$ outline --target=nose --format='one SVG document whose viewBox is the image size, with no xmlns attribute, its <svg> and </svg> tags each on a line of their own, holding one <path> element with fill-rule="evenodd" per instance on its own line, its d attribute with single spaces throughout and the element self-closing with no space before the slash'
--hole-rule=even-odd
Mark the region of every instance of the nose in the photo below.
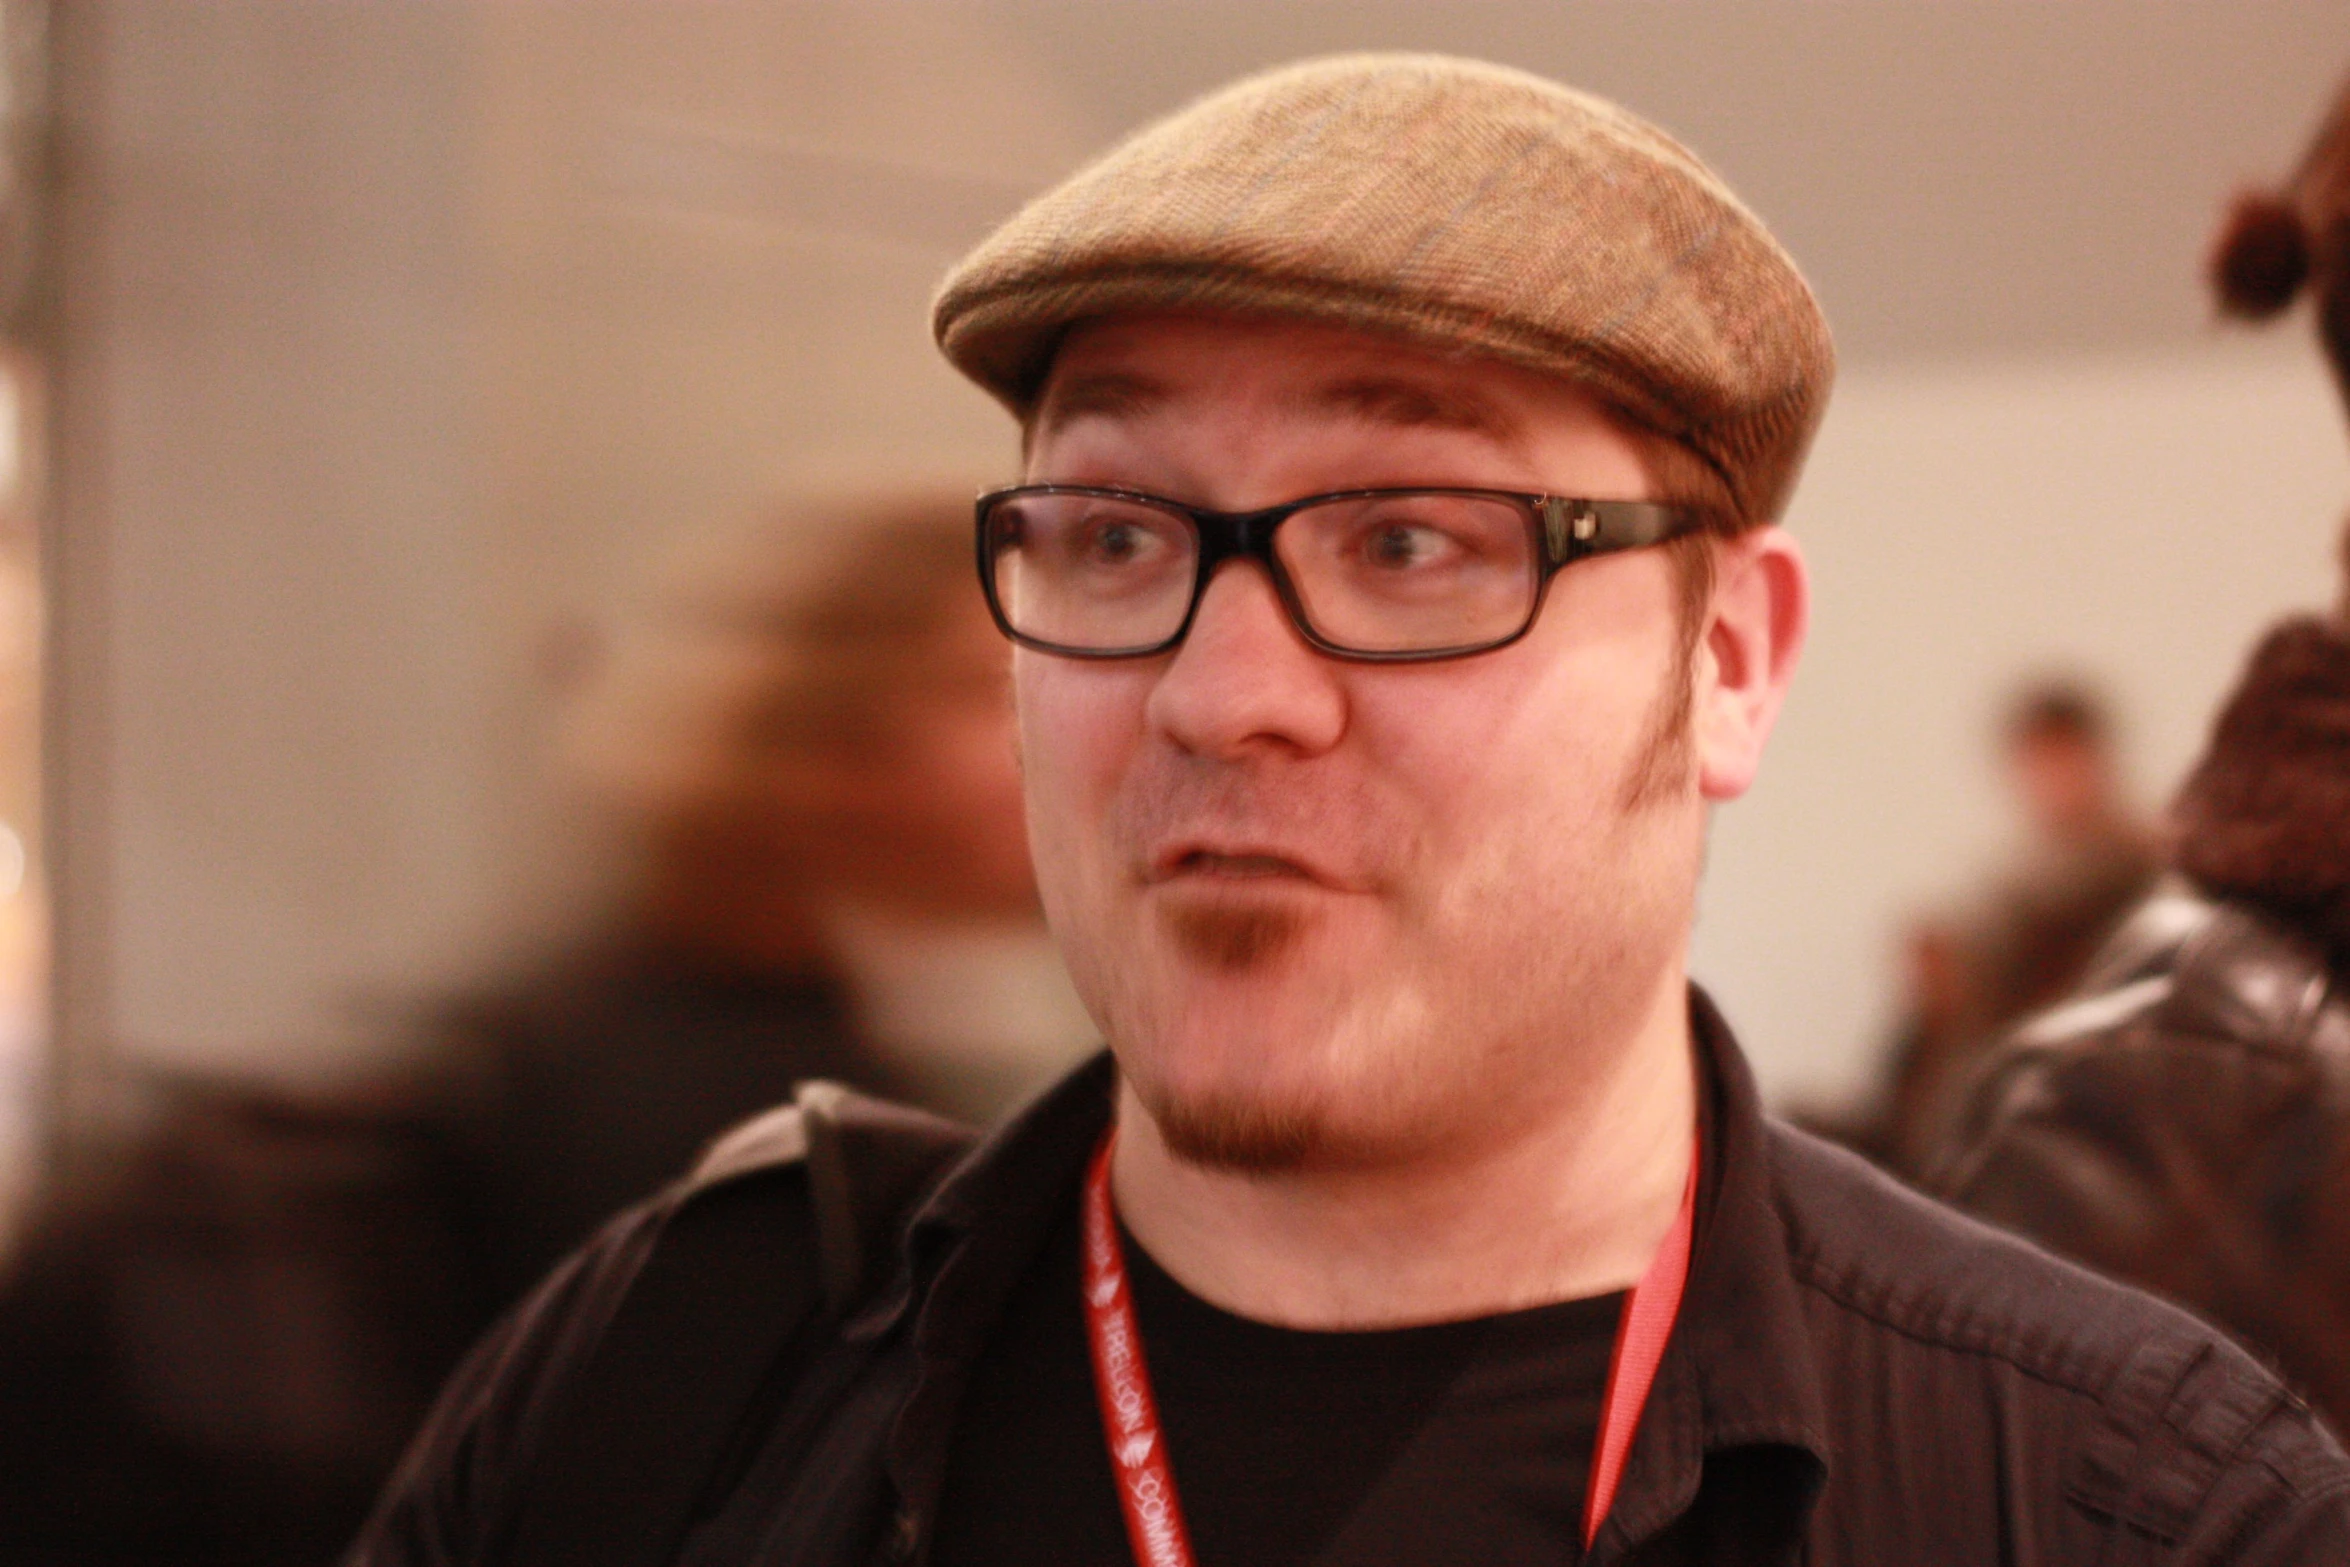
<svg viewBox="0 0 2350 1567">
<path fill-rule="evenodd" d="M 1197 609 L 1190 630 L 1152 692 L 1147 713 L 1152 726 L 1187 752 L 1232 760 L 1268 750 L 1309 756 L 1330 749 L 1346 731 L 1347 711 L 1341 666 L 1307 644 L 1291 621 L 1264 566 L 1252 561 L 1229 561 L 1217 569 Z"/>
</svg>

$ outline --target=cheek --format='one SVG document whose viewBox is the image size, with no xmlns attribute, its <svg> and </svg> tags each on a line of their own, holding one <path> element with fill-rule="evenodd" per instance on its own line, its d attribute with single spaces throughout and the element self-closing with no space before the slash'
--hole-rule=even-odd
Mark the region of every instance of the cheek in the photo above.
<svg viewBox="0 0 2350 1567">
<path fill-rule="evenodd" d="M 1483 735 L 1463 749 L 1481 761 L 1445 781 L 1456 808 L 1448 813 L 1450 871 L 1431 889 L 1437 896 L 1429 917 L 1437 930 L 1491 931 L 1496 921 L 1511 930 L 1542 923 L 1560 898 L 1587 881 L 1591 862 L 1614 849 L 1607 809 L 1616 798 L 1615 775 L 1596 752 L 1589 734 L 1560 734 L 1546 725 L 1526 725 L 1519 732 Z"/>
<path fill-rule="evenodd" d="M 1552 839 L 1562 823 L 1600 819 L 1615 804 L 1620 777 L 1645 730 L 1654 700 L 1654 670 L 1613 647 L 1581 650 L 1573 664 L 1554 660 L 1498 693 L 1493 686 L 1456 696 L 1435 689 L 1421 694 L 1393 715 L 1381 767 L 1391 776 L 1416 778 L 1432 817 L 1464 844 L 1484 845 L 1504 839 Z"/>
<path fill-rule="evenodd" d="M 1031 847 L 1048 906 L 1064 898 L 1076 883 L 1094 879 L 1105 867 L 1104 821 L 1140 744 L 1149 685 L 1145 671 L 1121 664 L 1091 665 L 1022 651 L 1014 662 L 1019 741 Z"/>
<path fill-rule="evenodd" d="M 1628 635 L 1580 638 L 1571 649 L 1521 644 L 1527 657 L 1472 693 L 1429 689 L 1392 717 L 1389 774 L 1416 777 L 1432 845 L 1449 872 L 1431 880 L 1428 918 L 1434 926 L 1484 928 L 1497 908 L 1517 909 L 1531 918 L 1584 898 L 1623 853 L 1625 799 L 1671 660 L 1671 647 L 1650 628 L 1635 628 Z"/>
</svg>

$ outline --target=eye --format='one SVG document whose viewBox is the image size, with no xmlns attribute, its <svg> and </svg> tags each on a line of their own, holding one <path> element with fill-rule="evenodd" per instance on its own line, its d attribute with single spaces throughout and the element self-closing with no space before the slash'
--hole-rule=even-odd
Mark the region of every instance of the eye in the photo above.
<svg viewBox="0 0 2350 1567">
<path fill-rule="evenodd" d="M 1098 583 L 1114 581 L 1123 584 L 1156 579 L 1188 558 L 1187 537 L 1180 519 L 1112 501 L 1089 501 L 1081 511 L 1073 508 L 1060 527 L 1056 550 L 1069 569 L 1088 575 Z"/>
<path fill-rule="evenodd" d="M 1397 570 L 1426 565 L 1457 549 L 1454 540 L 1436 527 L 1399 519 L 1385 519 L 1375 523 L 1365 532 L 1361 547 L 1363 558 L 1375 567 Z"/>
<path fill-rule="evenodd" d="M 1149 531 L 1130 520 L 1113 519 L 1101 523 L 1093 531 L 1089 553 L 1097 562 L 1107 565 L 1121 565 L 1130 563 L 1147 555 L 1156 541 Z"/>
</svg>

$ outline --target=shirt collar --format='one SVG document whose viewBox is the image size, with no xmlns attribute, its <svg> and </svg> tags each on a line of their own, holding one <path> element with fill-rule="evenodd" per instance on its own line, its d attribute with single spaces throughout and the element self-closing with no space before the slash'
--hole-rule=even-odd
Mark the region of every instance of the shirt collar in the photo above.
<svg viewBox="0 0 2350 1567">
<path fill-rule="evenodd" d="M 957 1161 L 908 1225 L 893 1286 L 845 1326 L 851 1338 L 877 1337 L 894 1327 L 929 1289 L 949 1258 L 963 1254 L 967 1243 L 979 1248 L 978 1264 L 992 1258 L 1016 1277 L 1065 1202 L 1073 1203 L 1082 1166 L 1109 1124 L 1116 1080 L 1114 1058 L 1103 1049 L 985 1137 Z"/>
<path fill-rule="evenodd" d="M 1604 1557 L 1656 1533 L 1687 1511 L 1713 1473 L 1764 1465 L 1780 1471 L 1775 1490 L 1791 1530 L 1799 1531 L 1829 1467 L 1828 1419 L 1813 1347 L 1790 1266 L 1787 1234 L 1776 1198 L 1769 1134 L 1751 1072 L 1725 1020 L 1702 990 L 1691 986 L 1691 1023 L 1698 1075 L 1703 1158 L 1690 1273 L 1680 1314 L 1650 1395 L 1609 1520 L 1593 1553 Z"/>
</svg>

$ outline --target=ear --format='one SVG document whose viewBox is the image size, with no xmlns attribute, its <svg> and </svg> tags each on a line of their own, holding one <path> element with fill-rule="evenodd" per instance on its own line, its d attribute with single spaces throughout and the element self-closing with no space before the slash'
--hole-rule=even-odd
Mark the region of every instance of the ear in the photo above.
<svg viewBox="0 0 2350 1567">
<path fill-rule="evenodd" d="M 1766 525 L 1717 545 L 1716 582 L 1696 661 L 1694 703 L 1694 734 L 1701 794 L 1711 802 L 1736 798 L 1751 785 L 1795 668 L 1808 627 L 1809 577 L 1794 539 L 1778 527 Z"/>
</svg>

